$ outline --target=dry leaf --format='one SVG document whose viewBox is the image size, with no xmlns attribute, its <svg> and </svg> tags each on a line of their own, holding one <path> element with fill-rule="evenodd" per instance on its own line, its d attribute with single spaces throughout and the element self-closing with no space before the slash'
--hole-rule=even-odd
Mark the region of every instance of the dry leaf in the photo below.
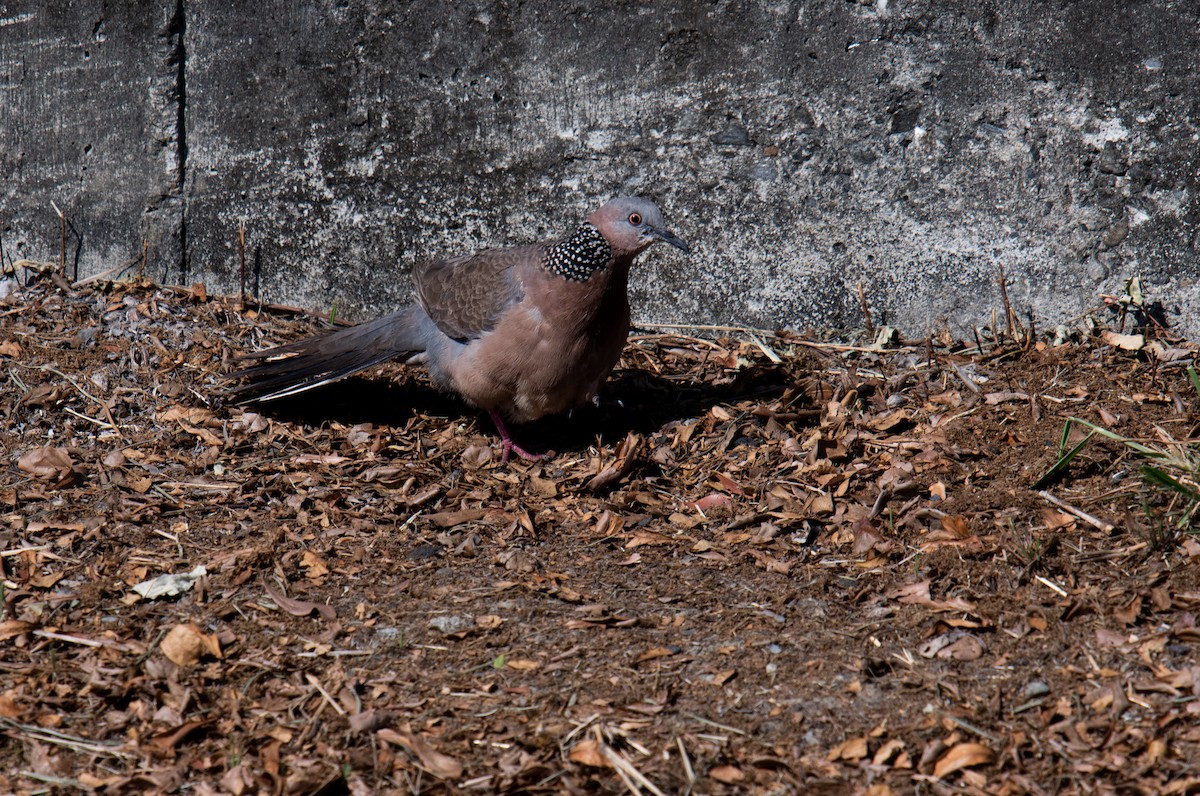
<svg viewBox="0 0 1200 796">
<path fill-rule="evenodd" d="M 962 539 L 968 537 L 970 534 L 968 523 L 966 519 L 960 516 L 948 515 L 941 519 L 942 529 L 949 533 L 953 539 Z"/>
<path fill-rule="evenodd" d="M 505 661 L 505 668 L 520 671 L 531 671 L 537 669 L 540 664 L 536 661 L 525 659 L 511 659 Z"/>
<path fill-rule="evenodd" d="M 415 754 L 422 768 L 434 776 L 446 780 L 457 780 L 462 776 L 463 766 L 456 759 L 435 750 L 424 737 L 405 731 L 397 731 L 386 728 L 379 731 L 376 735 L 382 740 L 405 747 Z"/>
<path fill-rule="evenodd" d="M 996 754 L 987 746 L 977 743 L 962 743 L 953 747 L 940 757 L 934 767 L 934 776 L 940 779 L 950 774 L 965 768 L 980 765 L 987 765 L 996 761 Z"/>
<path fill-rule="evenodd" d="M 220 645 L 216 635 L 204 634 L 196 624 L 189 623 L 174 626 L 161 641 L 160 649 L 169 660 L 180 666 L 190 666 L 196 664 L 205 653 L 217 658 L 221 657 Z"/>
<path fill-rule="evenodd" d="M 856 736 L 845 740 L 830 751 L 826 758 L 830 763 L 838 760 L 857 761 L 866 757 L 868 753 L 868 741 L 866 736 Z"/>
<path fill-rule="evenodd" d="M 318 580 L 329 573 L 329 570 L 323 559 L 318 555 L 310 550 L 306 550 L 302 555 L 301 560 L 301 567 L 305 569 L 305 573 L 308 578 L 312 580 Z"/>
<path fill-rule="evenodd" d="M 73 485 L 75 481 L 74 465 L 66 448 L 51 446 L 45 446 L 28 451 L 18 458 L 18 468 L 38 479 L 51 482 L 53 488 L 62 488 Z"/>
<path fill-rule="evenodd" d="M 268 596 L 280 609 L 294 616 L 307 616 L 315 611 L 325 619 L 331 621 L 337 618 L 335 609 L 331 606 L 287 597 L 268 583 L 264 589 Z"/>
<path fill-rule="evenodd" d="M 691 508 L 705 514 L 719 507 L 727 507 L 733 504 L 730 497 L 726 494 L 714 492 L 688 504 Z"/>
<path fill-rule="evenodd" d="M 885 742 L 876 752 L 872 759 L 872 763 L 878 766 L 888 764 L 896 755 L 904 750 L 905 746 L 904 742 L 898 739 L 892 739 Z"/>
<path fill-rule="evenodd" d="M 645 651 L 639 655 L 636 659 L 638 663 L 677 654 L 680 650 L 664 647 L 655 647 Z"/>
<path fill-rule="evenodd" d="M 1145 345 L 1145 336 L 1141 334 L 1127 335 L 1106 330 L 1101 333 L 1101 339 L 1105 344 L 1126 350 L 1141 350 Z"/>
<path fill-rule="evenodd" d="M 722 765 L 711 768 L 708 773 L 714 779 L 724 784 L 731 785 L 739 783 L 745 780 L 746 776 L 744 772 L 738 767 L 731 765 Z"/>
<path fill-rule="evenodd" d="M 944 601 L 934 601 L 930 595 L 930 582 L 926 580 L 904 586 L 887 593 L 887 597 L 895 599 L 904 604 L 918 605 L 929 608 L 935 611 L 961 611 L 969 613 L 976 610 L 974 604 L 960 598 L 954 598 Z"/>
<path fill-rule="evenodd" d="M 645 439 L 640 435 L 631 431 L 615 450 L 616 457 L 614 461 L 599 473 L 586 482 L 584 489 L 591 492 L 603 491 L 614 485 L 625 475 L 630 471 L 643 454 L 646 447 Z"/>
<path fill-rule="evenodd" d="M 14 691 L 10 690 L 0 695 L 0 717 L 17 720 L 21 718 L 23 712 L 18 701 L 16 700 Z"/>
<path fill-rule="evenodd" d="M 447 511 L 426 515 L 425 519 L 442 528 L 452 528 L 465 523 L 480 520 L 488 513 L 486 509 L 461 509 L 463 510 Z"/>
<path fill-rule="evenodd" d="M 598 741 L 592 738 L 587 738 L 574 745 L 568 756 L 569 761 L 596 768 L 608 768 L 612 766 L 603 754 Z"/>
</svg>

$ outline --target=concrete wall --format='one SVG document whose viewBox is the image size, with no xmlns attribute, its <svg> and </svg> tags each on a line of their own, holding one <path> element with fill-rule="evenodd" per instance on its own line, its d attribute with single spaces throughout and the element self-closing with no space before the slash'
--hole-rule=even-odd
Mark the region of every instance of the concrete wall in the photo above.
<svg viewBox="0 0 1200 796">
<path fill-rule="evenodd" d="M 309 0 L 305 2 L 110 4 L 9 3 L 0 12 L 0 234 L 6 258 L 57 256 L 59 231 L 50 200 L 65 210 L 74 228 L 69 259 L 86 275 L 137 257 L 149 239 L 153 276 L 222 292 L 237 291 L 237 225 L 247 224 L 252 283 L 263 298 L 367 318 L 408 299 L 407 271 L 415 259 L 556 235 L 571 229 L 588 209 L 617 193 L 642 193 L 659 201 L 676 232 L 694 244 L 691 258 L 658 248 L 634 278 L 635 315 L 642 320 L 814 327 L 862 325 L 854 288 L 861 281 L 879 318 L 918 336 L 945 319 L 953 328 L 986 323 L 999 303 L 993 275 L 1003 265 L 1019 310 L 1032 306 L 1042 324 L 1071 318 L 1136 274 L 1182 330 L 1200 336 L 1200 176 L 1200 2 L 1171 0 L 712 2 L 413 2 Z"/>
</svg>

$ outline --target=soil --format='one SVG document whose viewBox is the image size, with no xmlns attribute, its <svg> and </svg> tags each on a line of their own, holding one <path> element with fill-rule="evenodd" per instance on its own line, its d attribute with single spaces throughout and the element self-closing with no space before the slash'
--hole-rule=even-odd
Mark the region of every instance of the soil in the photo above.
<svg viewBox="0 0 1200 796">
<path fill-rule="evenodd" d="M 1184 342 L 1084 335 L 1060 346 L 1019 333 L 878 347 L 823 344 L 789 333 L 731 332 L 718 340 L 664 333 L 634 335 L 600 405 L 516 431 L 522 445 L 551 452 L 542 461 L 500 461 L 496 432 L 478 411 L 432 390 L 418 369 L 391 365 L 281 404 L 232 406 L 223 395 L 237 355 L 316 332 L 321 324 L 305 316 L 137 281 L 75 285 L 47 273 L 10 288 L 0 307 L 0 441 L 6 457 L 0 499 L 4 610 L 0 634 L 0 792 L 874 794 L 1200 793 L 1200 548 L 1194 511 L 1178 493 L 1143 482 L 1144 453 L 1097 435 L 1061 471 L 1042 478 L 1086 430 L 1072 416 L 1196 461 L 1200 400 L 1185 371 L 1196 351 Z"/>
</svg>

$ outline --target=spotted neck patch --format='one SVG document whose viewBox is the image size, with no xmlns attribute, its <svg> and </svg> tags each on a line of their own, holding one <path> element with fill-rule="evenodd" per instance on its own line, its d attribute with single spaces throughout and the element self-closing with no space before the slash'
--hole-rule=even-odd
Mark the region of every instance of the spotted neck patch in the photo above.
<svg viewBox="0 0 1200 796">
<path fill-rule="evenodd" d="M 586 281 L 594 273 L 607 267 L 611 257 L 611 247 L 600 231 L 590 223 L 585 223 L 570 237 L 549 247 L 543 258 L 543 266 L 547 271 L 572 281 Z"/>
</svg>

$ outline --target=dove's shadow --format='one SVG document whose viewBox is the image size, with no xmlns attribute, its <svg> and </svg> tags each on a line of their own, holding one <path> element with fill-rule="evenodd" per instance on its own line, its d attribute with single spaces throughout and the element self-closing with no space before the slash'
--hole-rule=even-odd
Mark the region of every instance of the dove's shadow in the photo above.
<svg viewBox="0 0 1200 796">
<path fill-rule="evenodd" d="M 617 370 L 602 387 L 599 406 L 587 405 L 573 411 L 510 429 L 520 444 L 530 450 L 581 451 L 594 444 L 613 445 L 631 432 L 649 434 L 672 422 L 699 418 L 713 406 L 755 398 L 766 402 L 781 395 L 794 382 L 783 368 L 771 366 L 753 366 L 737 372 L 732 380 L 717 384 L 677 377 L 668 378 L 640 370 Z M 484 412 L 449 394 L 436 390 L 427 381 L 407 373 L 397 379 L 386 376 L 354 377 L 285 399 L 257 406 L 254 410 L 290 423 L 318 426 L 332 421 L 351 426 L 366 423 L 403 428 L 415 414 L 449 418 L 477 419 L 480 432 L 489 435 L 498 434 Z"/>
</svg>

